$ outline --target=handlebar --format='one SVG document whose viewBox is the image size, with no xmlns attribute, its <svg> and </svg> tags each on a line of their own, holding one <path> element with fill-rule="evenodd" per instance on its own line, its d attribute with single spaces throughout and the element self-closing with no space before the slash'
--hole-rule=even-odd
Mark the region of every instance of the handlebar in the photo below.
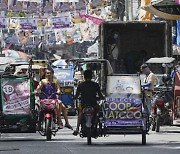
<svg viewBox="0 0 180 154">
<path fill-rule="evenodd" d="M 33 95 L 34 93 L 37 97 L 38 96 L 43 93 L 44 94 L 47 96 L 47 94 L 41 91 L 42 92 L 33 92 Z M 60 94 L 56 92 L 57 93 L 53 93 L 49 96 L 46 98 L 49 98 L 54 95 L 60 95 Z"/>
</svg>

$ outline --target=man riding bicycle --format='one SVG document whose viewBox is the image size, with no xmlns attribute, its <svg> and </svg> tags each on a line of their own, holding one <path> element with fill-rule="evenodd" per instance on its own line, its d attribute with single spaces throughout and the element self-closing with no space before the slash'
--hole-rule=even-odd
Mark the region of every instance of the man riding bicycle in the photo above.
<svg viewBox="0 0 180 154">
<path fill-rule="evenodd" d="M 79 128 L 81 123 L 82 112 L 82 110 L 86 105 L 90 105 L 94 107 L 96 111 L 99 111 L 99 105 L 97 103 L 97 95 L 98 93 L 98 98 L 103 99 L 104 99 L 104 97 L 100 89 L 100 87 L 98 83 L 91 81 L 92 77 L 92 72 L 91 70 L 88 70 L 84 71 L 84 77 L 85 81 L 79 84 L 79 86 L 77 88 L 76 95 L 75 93 L 74 99 L 77 99 L 81 94 L 81 101 L 79 113 L 77 121 L 77 127 L 75 131 L 72 134 L 76 136 L 79 132 Z"/>
</svg>

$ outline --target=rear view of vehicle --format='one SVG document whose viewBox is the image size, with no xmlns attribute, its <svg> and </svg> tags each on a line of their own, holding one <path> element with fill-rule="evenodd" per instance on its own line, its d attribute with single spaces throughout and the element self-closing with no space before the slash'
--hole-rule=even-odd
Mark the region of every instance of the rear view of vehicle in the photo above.
<svg viewBox="0 0 180 154">
<path fill-rule="evenodd" d="M 171 116 L 172 109 L 171 111 L 172 106 L 170 102 L 167 97 L 168 97 L 167 94 L 168 93 L 170 92 L 168 91 L 164 89 L 160 91 L 157 91 L 155 95 L 154 94 L 153 105 L 152 122 L 152 131 L 160 132 L 158 131 L 160 131 L 160 126 L 165 125 L 172 125 L 172 114 Z"/>
<path fill-rule="evenodd" d="M 94 127 L 95 115 L 95 109 L 91 106 L 87 106 L 83 109 L 82 114 L 83 114 L 82 117 L 81 127 L 80 136 L 83 137 L 87 137 L 87 144 L 90 145 L 91 143 L 91 136 L 92 138 L 95 134 L 96 128 Z"/>
</svg>

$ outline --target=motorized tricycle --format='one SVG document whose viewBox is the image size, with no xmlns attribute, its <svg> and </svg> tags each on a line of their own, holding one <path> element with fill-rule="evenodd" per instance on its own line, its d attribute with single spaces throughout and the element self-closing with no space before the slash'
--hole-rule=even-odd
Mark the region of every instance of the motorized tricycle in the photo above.
<svg viewBox="0 0 180 154">
<path fill-rule="evenodd" d="M 141 134 L 142 138 L 142 144 L 145 145 L 146 143 L 146 135 L 149 131 L 148 126 L 148 117 L 147 113 L 143 112 L 143 103 L 141 87 L 141 82 L 139 74 L 134 75 L 130 75 L 114 74 L 113 73 L 111 66 L 107 60 L 103 59 L 80 59 L 77 63 L 86 63 L 87 68 L 93 70 L 94 76 L 93 80 L 99 83 L 103 92 L 105 95 L 106 99 L 99 104 L 101 108 L 99 112 L 95 112 L 92 106 L 85 107 L 83 113 L 83 119 L 81 125 L 82 128 L 80 132 L 80 137 L 87 137 L 87 144 L 92 144 L 91 139 L 115 134 Z M 95 120 L 97 117 L 97 121 Z"/>
<path fill-rule="evenodd" d="M 31 61 L 20 63 L 15 63 L 11 65 L 7 71 L 1 72 L 0 81 L 1 91 L 0 100 L 1 98 L 0 109 L 0 133 L 35 133 L 38 131 L 41 135 L 46 136 L 46 140 L 50 140 L 52 135 L 57 131 L 56 127 L 52 126 L 55 121 L 51 120 L 54 114 L 54 109 L 56 105 L 56 100 L 45 100 L 41 101 L 39 105 L 36 104 L 34 92 L 34 80 L 32 64 L 32 59 Z M 18 73 L 21 70 L 13 69 L 18 66 L 20 69 L 25 68 L 26 71 L 22 74 Z M 37 125 L 41 122 L 41 130 L 37 130 Z M 40 121 L 39 114 L 42 114 L 43 119 L 44 120 Z M 24 67 L 19 67 L 22 65 Z M 50 128 L 53 127 L 53 129 Z"/>
<path fill-rule="evenodd" d="M 152 131 L 160 132 L 160 127 L 164 125 L 169 125 L 170 127 L 173 123 L 172 113 L 173 109 L 173 84 L 172 79 L 170 76 L 170 72 L 173 66 L 174 61 L 175 59 L 171 57 L 162 57 L 160 58 L 151 58 L 147 61 L 146 62 L 156 75 L 157 79 L 155 86 L 152 103 L 152 113 L 150 118 L 150 122 L 152 125 Z"/>
<path fill-rule="evenodd" d="M 11 71 L 6 71 L 1 74 L 0 79 L 1 94 L 0 97 L 1 101 L 0 106 L 0 133 L 36 133 L 36 126 L 38 112 L 35 109 L 35 99 L 33 94 L 32 96 L 32 94 L 34 90 L 32 77 L 27 74 L 26 76 L 17 76 L 12 73 L 12 70 L 10 66 Z"/>
<path fill-rule="evenodd" d="M 154 93 L 152 104 L 152 113 L 151 117 L 152 127 L 152 131 L 160 132 L 160 126 L 165 125 L 169 125 L 171 126 L 173 122 L 172 115 L 172 105 L 171 101 L 173 100 L 173 96 L 171 96 L 171 94 L 172 86 L 169 90 L 168 88 L 164 89 L 164 88 L 159 90 L 158 92 L 157 89 Z"/>
</svg>

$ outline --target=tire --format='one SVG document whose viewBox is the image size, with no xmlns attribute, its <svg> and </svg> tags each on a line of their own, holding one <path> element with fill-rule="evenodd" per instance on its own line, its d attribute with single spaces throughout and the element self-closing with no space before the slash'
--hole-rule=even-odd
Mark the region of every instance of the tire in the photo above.
<svg viewBox="0 0 180 154">
<path fill-rule="evenodd" d="M 87 128 L 87 144 L 90 145 L 92 144 L 91 137 L 91 128 Z"/>
<path fill-rule="evenodd" d="M 160 130 L 160 128 L 161 118 L 159 114 L 156 119 L 156 132 L 159 132 Z"/>
<path fill-rule="evenodd" d="M 51 119 L 50 118 L 46 118 L 45 128 L 46 130 L 46 139 L 47 141 L 51 140 L 52 136 L 51 127 Z"/>
<path fill-rule="evenodd" d="M 152 131 L 155 131 L 156 129 L 156 124 L 153 124 L 152 127 Z"/>
<path fill-rule="evenodd" d="M 144 129 L 142 132 L 142 145 L 146 145 L 146 131 Z"/>
<path fill-rule="evenodd" d="M 36 124 L 39 120 L 40 111 L 40 107 L 39 104 L 36 103 L 35 106 L 34 111 L 34 115 L 36 122 Z"/>
<path fill-rule="evenodd" d="M 156 129 L 156 119 L 157 118 L 153 117 L 152 126 L 152 131 L 155 131 Z"/>
</svg>

